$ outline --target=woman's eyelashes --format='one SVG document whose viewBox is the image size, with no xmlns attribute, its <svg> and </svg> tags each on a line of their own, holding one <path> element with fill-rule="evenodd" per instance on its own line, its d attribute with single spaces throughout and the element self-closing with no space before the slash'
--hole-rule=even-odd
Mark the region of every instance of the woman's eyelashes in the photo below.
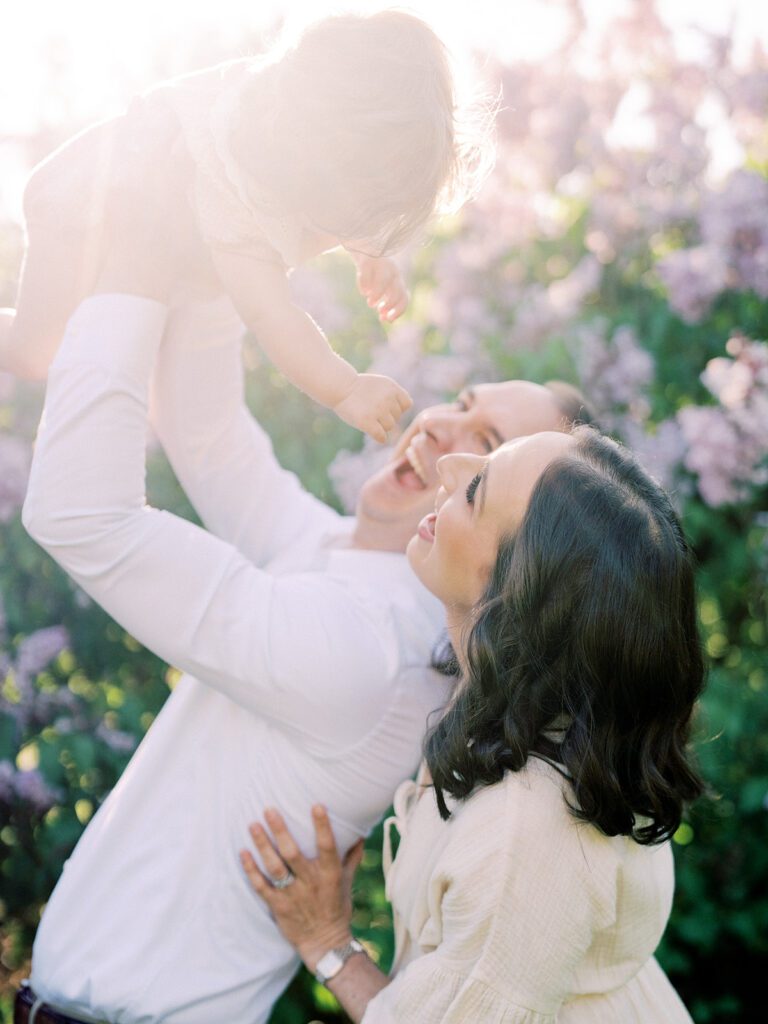
<svg viewBox="0 0 768 1024">
<path fill-rule="evenodd" d="M 481 479 L 481 473 L 477 473 L 472 479 L 466 489 L 466 500 L 471 506 L 474 502 L 474 496 Z"/>
</svg>

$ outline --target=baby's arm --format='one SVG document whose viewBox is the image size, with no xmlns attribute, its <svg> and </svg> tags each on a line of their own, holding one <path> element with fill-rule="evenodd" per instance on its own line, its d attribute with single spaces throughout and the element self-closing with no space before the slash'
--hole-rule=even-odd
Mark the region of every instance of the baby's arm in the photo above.
<svg viewBox="0 0 768 1024">
<path fill-rule="evenodd" d="M 409 296 L 398 265 L 391 258 L 370 256 L 349 250 L 357 270 L 357 287 L 371 308 L 375 308 L 378 316 L 383 323 L 391 323 L 404 312 L 408 304 Z"/>
<path fill-rule="evenodd" d="M 334 352 L 313 320 L 293 302 L 284 268 L 277 260 L 272 262 L 221 250 L 213 250 L 213 258 L 222 283 L 243 319 L 271 360 L 292 383 L 315 400 L 331 409 L 342 419 L 381 442 L 386 441 L 386 434 L 411 404 L 411 400 L 403 388 L 387 377 L 370 374 L 360 374 L 345 360 Z"/>
</svg>

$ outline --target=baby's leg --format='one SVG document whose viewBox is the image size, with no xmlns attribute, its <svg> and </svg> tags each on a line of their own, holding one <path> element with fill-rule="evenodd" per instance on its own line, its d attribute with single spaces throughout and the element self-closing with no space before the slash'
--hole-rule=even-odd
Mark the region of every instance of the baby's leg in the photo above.
<svg viewBox="0 0 768 1024">
<path fill-rule="evenodd" d="M 68 319 L 81 300 L 89 293 L 96 278 L 99 257 L 94 245 L 89 247 L 87 236 L 77 234 L 69 235 L 48 227 L 32 227 L 29 231 L 29 239 L 21 274 L 16 310 L 0 310 L 0 368 L 26 379 L 44 379 L 58 346 Z"/>
<path fill-rule="evenodd" d="M 94 126 L 66 143 L 33 171 L 25 191 L 24 210 L 27 226 L 27 247 L 21 273 L 16 310 L 0 310 L 0 368 L 30 379 L 44 379 L 70 315 L 92 288 L 97 276 L 102 256 L 106 203 L 118 148 L 119 119 Z"/>
</svg>

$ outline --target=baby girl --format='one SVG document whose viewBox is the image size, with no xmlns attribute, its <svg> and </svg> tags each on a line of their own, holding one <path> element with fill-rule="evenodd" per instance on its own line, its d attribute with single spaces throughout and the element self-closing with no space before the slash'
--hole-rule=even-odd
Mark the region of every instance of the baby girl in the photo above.
<svg viewBox="0 0 768 1024">
<path fill-rule="evenodd" d="M 119 244 L 119 233 L 108 229 L 112 217 L 131 215 L 124 205 L 152 192 L 152 167 L 141 163 L 142 152 L 158 152 L 158 139 L 179 180 L 178 200 L 189 227 L 179 301 L 226 293 L 267 354 L 293 384 L 348 422 L 381 442 L 411 402 L 404 389 L 387 377 L 359 372 L 332 350 L 316 324 L 292 302 L 286 275 L 290 268 L 328 249 L 343 246 L 356 263 L 358 288 L 383 321 L 390 322 L 404 311 L 408 296 L 396 265 L 389 257 L 418 233 L 432 214 L 458 198 L 480 162 L 478 152 L 458 139 L 452 74 L 442 45 L 427 24 L 403 12 L 386 11 L 373 15 L 328 17 L 307 29 L 292 49 L 260 59 L 240 59 L 159 85 L 133 102 L 124 116 L 97 124 L 63 145 L 33 172 L 25 193 L 27 247 L 16 310 L 0 311 L 0 366 L 24 376 L 44 376 L 70 314 L 94 284 L 106 244 Z M 169 230 L 178 230 L 179 210 L 164 210 Z"/>
</svg>

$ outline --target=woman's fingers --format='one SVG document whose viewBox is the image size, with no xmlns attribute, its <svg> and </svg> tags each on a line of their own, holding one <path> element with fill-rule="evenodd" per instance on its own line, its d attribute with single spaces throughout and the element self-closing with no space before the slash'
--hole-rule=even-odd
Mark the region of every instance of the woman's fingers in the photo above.
<svg viewBox="0 0 768 1024">
<path fill-rule="evenodd" d="M 284 878 L 288 871 L 286 864 L 275 848 L 260 823 L 250 825 L 249 830 L 267 872 L 272 880 Z"/>
<path fill-rule="evenodd" d="M 265 818 L 272 832 L 277 850 L 281 858 L 290 868 L 296 874 L 300 868 L 301 863 L 304 859 L 295 840 L 289 831 L 281 814 L 275 808 L 267 808 L 265 812 Z"/>
<path fill-rule="evenodd" d="M 345 888 L 351 888 L 352 881 L 357 870 L 363 858 L 364 852 L 364 839 L 360 838 L 348 851 L 344 858 L 342 866 L 342 872 Z"/>
<path fill-rule="evenodd" d="M 281 814 L 274 809 L 265 809 L 265 817 L 273 834 L 272 839 L 260 823 L 254 823 L 249 826 L 249 831 L 263 863 L 263 870 L 259 869 L 251 853 L 245 849 L 240 852 L 240 859 L 245 872 L 254 890 L 269 901 L 275 896 L 274 881 L 285 877 L 287 871 L 291 871 L 297 878 L 312 878 L 312 863 L 319 866 L 320 870 L 331 871 L 338 876 L 339 872 L 350 882 L 363 856 L 364 839 L 359 839 L 341 860 L 327 812 L 320 804 L 312 808 L 318 855 L 316 861 L 307 861 L 286 826 Z"/>
<path fill-rule="evenodd" d="M 258 868 L 250 852 L 246 850 L 240 850 L 240 860 L 246 875 L 254 890 L 263 898 L 267 899 L 273 890 L 269 882 Z"/>
<path fill-rule="evenodd" d="M 318 858 L 321 868 L 336 867 L 340 864 L 340 860 L 329 818 L 326 809 L 321 805 L 315 805 L 312 810 L 312 815 L 315 829 Z"/>
</svg>

